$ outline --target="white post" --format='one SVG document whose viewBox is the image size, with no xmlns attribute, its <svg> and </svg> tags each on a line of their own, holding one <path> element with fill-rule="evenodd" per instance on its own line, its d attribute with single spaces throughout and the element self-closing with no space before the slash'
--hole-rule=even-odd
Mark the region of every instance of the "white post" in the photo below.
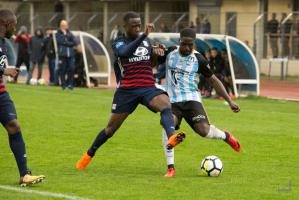
<svg viewBox="0 0 299 200">
<path fill-rule="evenodd" d="M 35 30 L 34 23 L 34 4 L 32 1 L 30 4 L 29 2 L 30 8 L 30 25 L 31 23 L 30 28 L 30 33 L 33 34 L 34 34 L 34 28 Z"/>
<path fill-rule="evenodd" d="M 150 14 L 149 16 L 150 12 L 150 2 L 148 0 L 145 2 L 145 6 L 144 19 L 144 23 L 145 25 L 149 23 L 150 23 Z"/>
<path fill-rule="evenodd" d="M 236 97 L 240 96 L 239 95 L 238 91 L 237 90 L 235 75 L 235 72 L 234 71 L 232 59 L 230 47 L 228 38 L 229 37 L 225 36 L 226 45 L 228 57 L 229 63 L 231 74 L 233 86 L 234 92 Z"/>
<path fill-rule="evenodd" d="M 70 17 L 70 7 L 69 2 L 64 2 L 65 12 L 65 20 L 68 21 L 69 21 Z"/>
<path fill-rule="evenodd" d="M 107 44 L 108 40 L 108 2 L 104 2 L 103 15 L 103 36 L 104 44 Z"/>
<path fill-rule="evenodd" d="M 198 9 L 196 1 L 197 2 L 196 0 L 189 0 L 189 24 L 192 20 L 193 21 L 195 25 L 196 22 L 195 22 L 197 15 L 198 17 Z"/>
<path fill-rule="evenodd" d="M 264 51 L 265 45 L 264 46 L 265 38 L 267 41 L 267 37 L 265 37 L 265 26 L 264 28 L 265 21 L 267 17 L 267 14 L 263 15 L 267 9 L 267 0 L 258 0 L 258 11 L 261 17 L 257 19 L 259 20 L 256 25 L 257 26 L 256 31 L 256 57 L 259 63 L 261 63 L 260 62 L 264 55 Z"/>
<path fill-rule="evenodd" d="M 85 46 L 82 34 L 81 33 L 80 31 L 79 33 L 80 43 L 81 45 L 83 57 L 83 59 L 85 70 L 86 75 L 87 87 L 90 88 L 90 78 L 88 68 L 87 58 L 86 55 Z"/>
</svg>

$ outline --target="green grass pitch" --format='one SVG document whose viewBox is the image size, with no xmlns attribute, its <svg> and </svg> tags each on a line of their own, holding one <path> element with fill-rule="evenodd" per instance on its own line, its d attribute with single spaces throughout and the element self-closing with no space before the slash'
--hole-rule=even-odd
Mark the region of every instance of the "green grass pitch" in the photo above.
<svg viewBox="0 0 299 200">
<path fill-rule="evenodd" d="M 252 97 L 237 100 L 241 108 L 241 112 L 237 114 L 233 113 L 221 100 L 203 100 L 211 122 L 221 129 L 229 129 L 240 141 L 243 147 L 241 154 L 235 153 L 225 142 L 206 139 L 199 137 L 183 122 L 181 129 L 187 131 L 187 139 L 175 149 L 175 157 L 177 177 L 168 179 L 163 177 L 166 170 L 165 160 L 161 142 L 161 128 L 159 124 L 159 114 L 154 114 L 141 105 L 127 120 L 113 138 L 106 143 L 97 153 L 86 171 L 75 171 L 75 163 L 89 146 L 98 132 L 104 127 L 108 119 L 114 90 L 80 89 L 62 92 L 60 88 L 16 85 L 7 85 L 17 108 L 18 115 L 26 145 L 29 165 L 33 173 L 47 175 L 44 183 L 31 187 L 32 190 L 52 192 L 92 199 L 186 199 L 224 199 L 231 200 L 235 199 L 250 200 L 257 199 L 266 200 L 299 199 L 299 103 Z M 16 186 L 18 182 L 18 173 L 14 158 L 9 148 L 6 132 L 1 126 L 0 133 L 0 165 L 1 169 L 0 178 L 0 185 Z M 215 178 L 203 176 L 200 170 L 200 162 L 206 155 L 216 155 L 223 161 L 224 169 L 222 176 Z M 54 199 L 34 194 L 16 192 L 0 189 L 0 199 Z"/>
</svg>

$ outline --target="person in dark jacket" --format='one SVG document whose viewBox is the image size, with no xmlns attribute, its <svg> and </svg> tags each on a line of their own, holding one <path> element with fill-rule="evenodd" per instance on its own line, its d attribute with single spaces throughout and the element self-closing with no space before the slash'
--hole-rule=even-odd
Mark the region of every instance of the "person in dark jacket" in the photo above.
<svg viewBox="0 0 299 200">
<path fill-rule="evenodd" d="M 48 61 L 49 75 L 49 81 L 50 85 L 55 85 L 55 50 L 53 40 L 53 29 L 49 27 L 49 28 L 46 29 L 46 36 L 44 39 L 43 44 L 44 52 L 47 57 Z"/>
<path fill-rule="evenodd" d="M 60 28 L 57 32 L 56 35 L 56 39 L 58 47 L 59 63 L 59 72 L 60 76 L 61 86 L 63 90 L 67 88 L 71 90 L 73 89 L 73 84 L 75 65 L 74 66 L 75 60 L 75 51 L 74 49 L 77 45 L 77 43 L 74 36 L 68 29 L 68 25 L 67 21 L 63 20 L 62 20 L 60 24 Z M 66 74 L 67 76 L 67 80 L 65 80 Z"/>
<path fill-rule="evenodd" d="M 200 33 L 206 34 L 210 34 L 211 32 L 211 25 L 207 17 L 204 17 L 203 21 L 200 23 Z"/>
<path fill-rule="evenodd" d="M 17 55 L 16 68 L 20 70 L 20 66 L 24 63 L 26 67 L 28 73 L 29 73 L 30 67 L 30 60 L 29 53 L 28 44 L 30 40 L 30 36 L 27 32 L 27 27 L 25 26 L 21 26 L 19 31 L 16 36 L 14 42 L 18 44 L 18 51 Z M 14 83 L 16 83 L 18 78 L 18 73 L 14 78 Z"/>
<path fill-rule="evenodd" d="M 267 30 L 269 37 L 269 41 L 272 52 L 272 56 L 273 58 L 277 58 L 278 56 L 278 33 L 279 23 L 277 19 L 276 18 L 276 13 L 272 13 L 272 18 L 267 23 Z"/>
<path fill-rule="evenodd" d="M 222 83 L 224 82 L 225 72 L 225 62 L 223 58 L 221 56 L 217 49 L 218 48 L 212 47 L 210 53 L 211 51 L 211 56 L 209 64 L 210 64 L 211 70 L 215 75 Z M 212 88 L 210 88 L 208 97 L 209 95 L 210 97 L 212 90 Z"/>
<path fill-rule="evenodd" d="M 30 40 L 29 45 L 30 59 L 31 63 L 29 72 L 27 80 L 27 82 L 25 83 L 29 84 L 30 80 L 32 77 L 33 72 L 36 65 L 38 66 L 38 75 L 37 80 L 41 79 L 42 77 L 42 71 L 44 59 L 43 44 L 43 34 L 42 29 L 38 28 L 37 30 L 36 28 L 35 34 Z"/>
</svg>

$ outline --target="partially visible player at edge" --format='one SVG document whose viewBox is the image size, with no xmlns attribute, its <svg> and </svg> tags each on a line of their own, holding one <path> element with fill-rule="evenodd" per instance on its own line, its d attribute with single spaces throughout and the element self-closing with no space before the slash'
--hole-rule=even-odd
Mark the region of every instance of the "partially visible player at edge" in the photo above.
<svg viewBox="0 0 299 200">
<path fill-rule="evenodd" d="M 206 113 L 201 101 L 201 97 L 198 91 L 199 74 L 201 74 L 211 82 L 212 86 L 216 91 L 220 95 L 227 101 L 232 111 L 239 112 L 240 110 L 239 106 L 230 98 L 221 82 L 211 71 L 208 62 L 201 54 L 194 50 L 194 45 L 196 34 L 194 30 L 187 27 L 180 32 L 180 44 L 178 48 L 176 47 L 169 48 L 165 55 L 166 77 L 164 87 L 170 98 L 174 120 L 177 129 L 179 128 L 182 118 L 184 118 L 193 130 L 201 136 L 206 138 L 222 140 L 231 146 L 235 151 L 240 152 L 241 148 L 240 144 L 237 139 L 234 138 L 230 132 L 220 130 L 213 125 L 210 124 Z M 165 130 L 163 129 L 163 136 L 164 148 L 168 166 L 168 170 L 165 176 L 168 177 L 172 177 L 176 175 L 174 167 L 174 150 L 166 148 L 167 137 L 165 139 Z"/>
<path fill-rule="evenodd" d="M 16 160 L 20 175 L 20 185 L 25 186 L 41 182 L 46 178 L 42 175 L 38 176 L 33 176 L 29 170 L 27 166 L 27 158 L 26 153 L 25 144 L 23 140 L 21 130 L 17 120 L 17 116 L 16 111 L 14 104 L 9 95 L 3 83 L 3 75 L 12 77 L 13 78 L 18 74 L 18 70 L 14 68 L 7 68 L 7 48 L 5 42 L 5 37 L 10 38 L 16 30 L 16 24 L 17 22 L 16 17 L 12 11 L 4 9 L 0 10 L 0 121 L 7 131 L 9 139 L 9 144 L 12 151 Z"/>
<path fill-rule="evenodd" d="M 147 36 L 154 30 L 153 24 L 147 24 L 144 34 L 140 34 L 141 28 L 141 20 L 139 14 L 132 12 L 127 12 L 123 18 L 126 35 L 116 39 L 112 46 L 116 58 L 118 62 L 119 72 L 117 75 L 118 86 L 115 92 L 112 107 L 112 111 L 107 126 L 98 134 L 90 148 L 88 149 L 77 163 L 75 167 L 79 170 L 85 169 L 95 154 L 98 148 L 106 142 L 118 129 L 125 120 L 136 108 L 140 104 L 146 105 L 149 109 L 155 112 L 160 112 L 161 116 L 161 122 L 166 132 L 168 140 L 167 145 L 169 149 L 172 148 L 181 142 L 185 137 L 185 133 L 181 132 L 176 134 L 173 132 L 175 131 L 170 102 L 168 97 L 165 92 L 155 87 L 155 81 L 152 70 L 154 55 L 160 55 L 161 49 L 157 47 L 153 48 Z"/>
</svg>

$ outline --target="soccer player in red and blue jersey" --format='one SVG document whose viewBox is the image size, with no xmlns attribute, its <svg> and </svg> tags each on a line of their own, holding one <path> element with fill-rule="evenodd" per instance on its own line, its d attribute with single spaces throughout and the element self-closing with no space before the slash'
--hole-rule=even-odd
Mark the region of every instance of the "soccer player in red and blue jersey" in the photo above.
<svg viewBox="0 0 299 200">
<path fill-rule="evenodd" d="M 41 182 L 46 178 L 42 175 L 38 176 L 33 176 L 29 170 L 27 166 L 27 159 L 25 145 L 19 124 L 18 125 L 16 110 L 14 104 L 9 95 L 3 82 L 3 75 L 12 77 L 13 78 L 18 74 L 18 70 L 13 68 L 7 68 L 7 48 L 5 42 L 5 37 L 10 38 L 14 32 L 16 28 L 16 16 L 9 10 L 4 9 L 0 11 L 0 122 L 5 128 L 8 134 L 9 140 L 9 144 L 12 151 L 16 160 L 20 175 L 20 185 L 25 186 Z"/>
<path fill-rule="evenodd" d="M 112 107 L 112 111 L 107 126 L 98 134 L 90 148 L 88 150 L 76 164 L 76 168 L 79 170 L 85 169 L 95 154 L 98 148 L 106 142 L 117 130 L 125 120 L 136 108 L 140 104 L 146 106 L 151 110 L 155 112 L 160 112 L 161 116 L 161 123 L 167 134 L 168 138 L 168 148 L 171 149 L 182 141 L 185 137 L 185 133 L 181 132 L 176 134 L 173 132 L 175 131 L 170 102 L 168 97 L 165 92 L 155 87 L 155 81 L 152 70 L 154 56 L 159 55 L 160 49 L 152 46 L 147 36 L 152 32 L 154 28 L 152 24 L 147 25 L 144 33 L 140 34 L 141 28 L 141 20 L 139 14 L 132 12 L 128 12 L 123 19 L 124 21 L 125 35 L 116 39 L 112 46 L 116 58 L 118 63 L 118 74 L 116 71 L 116 77 L 118 81 L 118 86 L 115 92 Z"/>
</svg>

